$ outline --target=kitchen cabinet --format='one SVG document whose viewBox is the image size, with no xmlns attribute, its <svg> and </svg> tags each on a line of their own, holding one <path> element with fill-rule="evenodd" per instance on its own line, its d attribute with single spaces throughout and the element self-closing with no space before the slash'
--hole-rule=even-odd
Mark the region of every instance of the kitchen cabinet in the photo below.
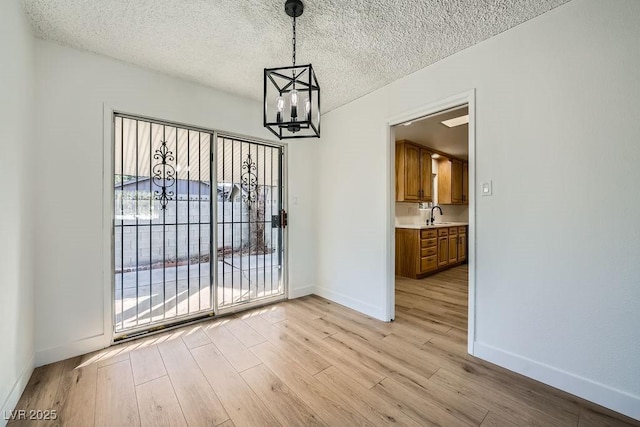
<svg viewBox="0 0 640 427">
<path fill-rule="evenodd" d="M 449 248 L 448 250 L 449 244 L 448 231 L 446 228 L 438 229 L 438 267 L 446 266 L 449 262 Z"/>
<path fill-rule="evenodd" d="M 397 275 L 416 278 L 437 269 L 437 233 L 436 229 L 421 230 L 396 228 L 396 262 L 395 271 Z"/>
<path fill-rule="evenodd" d="M 432 196 L 431 179 L 432 171 L 431 167 L 432 163 L 431 156 L 432 153 L 425 148 L 405 140 L 396 141 L 396 201 L 401 202 L 432 202 Z"/>
<path fill-rule="evenodd" d="M 468 162 L 463 162 L 462 169 L 462 200 L 463 204 L 468 205 L 469 201 L 468 180 Z"/>
<path fill-rule="evenodd" d="M 453 227 L 448 229 L 448 263 L 456 263 L 458 260 L 458 227 Z"/>
<path fill-rule="evenodd" d="M 458 252 L 457 257 L 458 255 L 458 261 L 462 262 L 466 260 L 467 239 L 466 238 L 466 227 L 458 227 Z"/>
<path fill-rule="evenodd" d="M 420 238 L 421 236 L 420 245 L 420 273 L 427 273 L 437 269 L 437 250 L 436 248 L 437 242 L 435 230 L 420 230 Z"/>
<path fill-rule="evenodd" d="M 432 177 L 432 153 L 424 148 L 420 148 L 420 180 L 422 193 L 421 202 L 433 202 Z"/>
<path fill-rule="evenodd" d="M 466 226 L 447 227 L 445 226 L 426 229 L 396 228 L 395 274 L 399 276 L 408 277 L 416 279 L 453 266 L 458 265 L 466 260 Z"/>
<path fill-rule="evenodd" d="M 438 204 L 468 204 L 468 162 L 453 158 L 441 158 L 438 162 Z"/>
</svg>

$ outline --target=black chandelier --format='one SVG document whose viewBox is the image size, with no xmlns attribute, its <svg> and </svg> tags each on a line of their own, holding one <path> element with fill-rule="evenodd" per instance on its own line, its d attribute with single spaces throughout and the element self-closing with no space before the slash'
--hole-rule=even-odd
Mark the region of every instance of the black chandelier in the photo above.
<svg viewBox="0 0 640 427">
<path fill-rule="evenodd" d="M 302 0 L 287 0 L 285 4 L 285 11 L 293 20 L 293 66 L 264 69 L 264 113 L 263 122 L 266 127 L 280 139 L 320 137 L 320 89 L 312 65 L 296 65 L 296 18 L 302 15 L 304 8 Z"/>
</svg>

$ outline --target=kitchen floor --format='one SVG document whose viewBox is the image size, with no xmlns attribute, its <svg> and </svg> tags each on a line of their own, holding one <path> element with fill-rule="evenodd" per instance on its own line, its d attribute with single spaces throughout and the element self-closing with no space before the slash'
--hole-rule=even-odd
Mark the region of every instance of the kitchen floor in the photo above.
<svg viewBox="0 0 640 427">
<path fill-rule="evenodd" d="M 456 335 L 466 339 L 468 304 L 468 264 L 464 264 L 418 280 L 396 276 L 396 313 L 403 313 L 441 325 L 451 328 Z"/>
</svg>

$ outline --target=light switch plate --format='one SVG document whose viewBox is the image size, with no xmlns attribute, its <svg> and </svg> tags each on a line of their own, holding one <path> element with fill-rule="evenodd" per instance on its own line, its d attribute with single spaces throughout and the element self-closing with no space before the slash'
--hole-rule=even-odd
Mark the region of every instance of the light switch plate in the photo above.
<svg viewBox="0 0 640 427">
<path fill-rule="evenodd" d="M 491 196 L 492 194 L 492 181 L 481 182 L 481 195 L 484 196 Z"/>
</svg>

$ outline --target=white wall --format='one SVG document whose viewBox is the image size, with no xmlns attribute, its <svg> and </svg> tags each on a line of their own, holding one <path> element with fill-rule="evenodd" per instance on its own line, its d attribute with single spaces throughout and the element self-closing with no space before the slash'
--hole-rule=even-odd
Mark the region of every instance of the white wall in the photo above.
<svg viewBox="0 0 640 427">
<path fill-rule="evenodd" d="M 36 208 L 37 249 L 36 254 L 36 365 L 43 364 L 93 350 L 107 344 L 108 332 L 105 328 L 105 291 L 103 260 L 110 250 L 104 245 L 103 210 L 103 103 L 110 107 L 131 113 L 268 139 L 269 135 L 262 125 L 262 108 L 259 102 L 241 98 L 104 57 L 68 48 L 50 42 L 38 40 L 36 44 L 37 86 L 37 157 L 30 164 L 29 171 L 37 175 Z M 314 234 L 309 232 L 312 218 L 309 214 L 311 197 L 299 197 L 297 206 L 290 202 L 290 248 L 291 256 L 290 281 L 291 293 L 298 296 L 310 291 L 313 277 L 313 254 L 308 251 Z M 312 170 L 304 159 L 314 142 L 296 142 L 289 145 L 288 154 L 291 161 L 289 170 L 290 196 L 303 193 L 305 184 L 310 182 Z M 83 197 L 62 197 L 72 192 Z"/>
<path fill-rule="evenodd" d="M 32 197 L 34 140 L 33 125 L 34 40 L 21 6 L 21 2 L 17 0 L 0 1 L 0 104 L 0 181 L 2 185 L 2 198 L 0 213 L 0 334 L 2 341 L 0 349 L 0 414 L 9 413 L 15 406 L 31 374 L 34 364 L 33 245 L 34 238 L 32 229 L 33 209 Z M 5 424 L 4 417 L 0 415 L 0 426 Z"/>
<path fill-rule="evenodd" d="M 640 227 L 637 220 L 640 209 L 640 122 L 637 115 L 640 110 L 640 1 L 574 0 L 552 11 L 402 79 L 325 115 L 322 144 L 318 145 L 317 187 L 318 293 L 382 319 L 384 315 L 388 248 L 386 241 L 389 205 L 385 189 L 392 178 L 385 119 L 469 90 L 476 88 L 476 181 L 493 180 L 493 197 L 476 197 L 476 355 L 640 419 Z M 609 166 L 603 174 L 602 161 Z"/>
<path fill-rule="evenodd" d="M 289 277 L 290 288 L 289 297 L 294 298 L 314 293 L 316 256 L 315 225 L 315 205 L 316 201 L 314 177 L 316 173 L 314 153 L 317 145 L 322 143 L 322 140 L 310 139 L 303 139 L 289 144 L 288 157 L 289 172 L 287 193 L 289 202 L 288 253 Z"/>
</svg>

